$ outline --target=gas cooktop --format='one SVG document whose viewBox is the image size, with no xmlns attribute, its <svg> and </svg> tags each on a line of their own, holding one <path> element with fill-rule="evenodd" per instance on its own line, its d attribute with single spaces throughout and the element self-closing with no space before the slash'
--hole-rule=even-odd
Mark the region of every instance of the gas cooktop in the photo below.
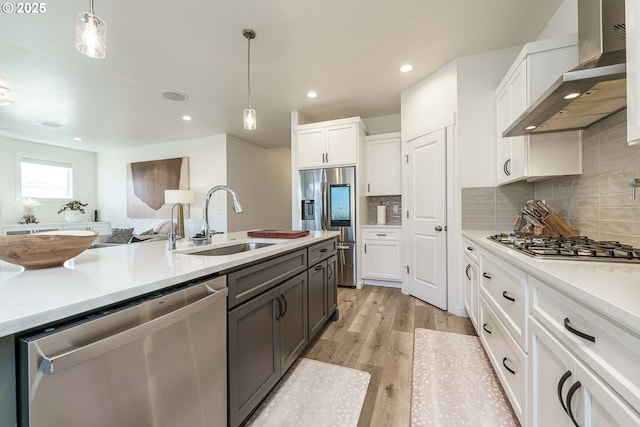
<svg viewBox="0 0 640 427">
<path fill-rule="evenodd" d="M 615 241 L 596 241 L 585 236 L 574 237 L 539 235 L 516 233 L 507 234 L 503 233 L 487 237 L 490 239 L 533 257 L 548 259 L 578 260 L 593 261 L 640 263 L 640 249 Z"/>
</svg>

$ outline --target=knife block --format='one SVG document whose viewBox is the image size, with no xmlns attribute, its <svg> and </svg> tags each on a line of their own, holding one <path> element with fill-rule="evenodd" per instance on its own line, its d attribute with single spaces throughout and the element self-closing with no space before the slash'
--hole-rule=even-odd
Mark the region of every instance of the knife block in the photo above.
<svg viewBox="0 0 640 427">
<path fill-rule="evenodd" d="M 552 235 L 558 235 L 575 237 L 580 235 L 574 230 L 555 213 L 551 213 L 542 220 L 546 227 L 550 229 Z"/>
</svg>

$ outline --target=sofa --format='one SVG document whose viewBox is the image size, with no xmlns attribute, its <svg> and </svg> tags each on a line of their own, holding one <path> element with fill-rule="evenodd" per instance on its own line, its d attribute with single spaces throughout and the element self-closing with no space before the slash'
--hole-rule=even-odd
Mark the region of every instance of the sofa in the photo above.
<svg viewBox="0 0 640 427">
<path fill-rule="evenodd" d="M 135 234 L 134 233 L 134 228 L 111 228 L 111 234 L 107 235 L 99 235 L 95 242 L 91 247 L 95 248 L 115 246 L 126 244 L 133 244 L 157 241 L 167 240 L 168 236 L 171 231 L 171 221 L 164 221 L 151 229 Z"/>
</svg>

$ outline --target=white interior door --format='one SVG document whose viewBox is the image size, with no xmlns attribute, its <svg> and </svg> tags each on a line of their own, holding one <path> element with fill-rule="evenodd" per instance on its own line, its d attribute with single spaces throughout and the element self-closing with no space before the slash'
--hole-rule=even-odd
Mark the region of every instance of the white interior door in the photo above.
<svg viewBox="0 0 640 427">
<path fill-rule="evenodd" d="M 406 218 L 408 234 L 408 288 L 409 294 L 445 310 L 447 309 L 447 279 L 446 226 L 446 131 L 444 128 L 408 141 L 405 154 L 408 156 L 404 164 L 405 174 L 407 209 Z"/>
</svg>

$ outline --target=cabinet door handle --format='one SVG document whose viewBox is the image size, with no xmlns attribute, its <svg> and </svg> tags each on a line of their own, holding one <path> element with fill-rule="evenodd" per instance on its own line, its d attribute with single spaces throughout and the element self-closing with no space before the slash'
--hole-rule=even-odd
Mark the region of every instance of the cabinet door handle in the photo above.
<svg viewBox="0 0 640 427">
<path fill-rule="evenodd" d="M 279 296 L 274 299 L 277 301 L 278 305 L 278 309 L 276 313 L 276 321 L 279 321 L 282 316 L 282 303 Z"/>
<path fill-rule="evenodd" d="M 513 302 L 517 301 L 512 297 L 507 294 L 507 291 L 503 291 L 502 296 L 506 299 Z"/>
<path fill-rule="evenodd" d="M 279 299 L 282 298 L 283 303 L 283 307 L 284 307 L 280 317 L 283 318 L 285 315 L 287 311 L 288 304 L 287 303 L 286 297 L 283 295 L 282 295 L 278 297 Z"/>
<path fill-rule="evenodd" d="M 377 233 L 376 236 L 382 237 L 386 237 L 387 235 L 387 233 Z"/>
<path fill-rule="evenodd" d="M 367 244 L 365 244 L 364 247 L 364 254 L 368 253 L 367 252 Z"/>
<path fill-rule="evenodd" d="M 474 250 L 473 247 L 468 246 L 467 249 L 467 250 L 472 251 Z"/>
<path fill-rule="evenodd" d="M 368 192 L 372 191 L 370 189 L 370 184 L 367 184 L 367 192 Z"/>
<path fill-rule="evenodd" d="M 503 167 L 503 171 L 505 175 L 505 176 L 509 176 L 509 174 L 507 170 L 507 164 L 508 160 L 504 162 Z"/>
<path fill-rule="evenodd" d="M 558 383 L 557 391 L 558 397 L 559 400 L 564 411 L 568 414 L 567 408 L 564 402 L 562 395 L 562 390 L 564 386 L 564 385 L 568 379 L 572 374 L 570 370 L 569 370 L 563 374 Z"/>
<path fill-rule="evenodd" d="M 488 273 L 484 272 L 483 272 L 482 276 L 487 279 L 492 279 L 492 278 Z"/>
<path fill-rule="evenodd" d="M 581 386 L 581 385 L 580 381 L 578 381 L 570 388 L 567 395 L 566 404 L 567 412 L 569 415 L 575 427 L 580 427 L 578 423 L 575 418 L 571 408 L 571 402 L 573 398 L 574 395 Z"/>
<path fill-rule="evenodd" d="M 486 333 L 491 334 L 492 334 L 491 330 L 487 328 L 488 324 L 486 323 L 485 322 L 482 326 L 483 329 Z"/>
<path fill-rule="evenodd" d="M 330 263 L 329 265 L 328 263 L 327 268 L 327 280 L 330 280 L 333 275 L 333 269 Z"/>
<path fill-rule="evenodd" d="M 469 271 L 471 267 L 471 266 L 469 263 L 466 267 L 465 272 L 466 277 L 470 280 L 471 280 L 470 273 L 469 275 Z"/>
<path fill-rule="evenodd" d="M 328 158 L 328 154 L 327 152 L 325 156 L 326 160 L 326 164 L 327 163 L 329 162 Z"/>
<path fill-rule="evenodd" d="M 595 337 L 582 332 L 577 330 L 570 325 L 570 321 L 568 317 L 564 319 L 564 325 L 567 330 L 583 339 L 590 341 L 595 343 L 596 340 Z"/>
<path fill-rule="evenodd" d="M 514 375 L 516 374 L 516 371 L 510 368 L 506 363 L 508 359 L 506 358 L 508 357 L 504 357 L 502 361 L 502 363 L 505 369 L 509 372 Z"/>
<path fill-rule="evenodd" d="M 511 174 L 511 167 L 510 169 L 511 163 L 511 159 L 510 157 L 507 161 L 507 175 L 510 176 Z"/>
</svg>

